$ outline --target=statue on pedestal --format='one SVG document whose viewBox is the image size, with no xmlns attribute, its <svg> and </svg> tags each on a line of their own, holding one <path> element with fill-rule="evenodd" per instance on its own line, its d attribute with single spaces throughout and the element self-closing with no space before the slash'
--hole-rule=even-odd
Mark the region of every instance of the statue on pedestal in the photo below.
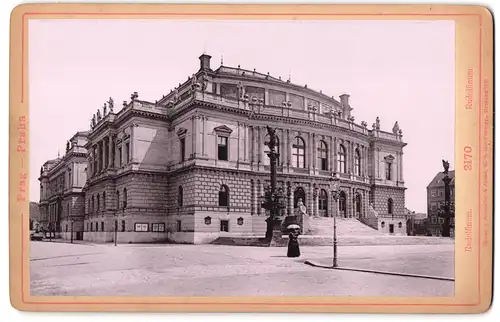
<svg viewBox="0 0 500 322">
<path fill-rule="evenodd" d="M 103 108 L 103 117 L 107 115 L 107 105 L 108 104 L 104 103 Z"/>
<path fill-rule="evenodd" d="M 449 167 L 449 162 L 444 160 L 442 160 L 444 171 L 443 173 L 446 175 L 448 175 Z"/>
<path fill-rule="evenodd" d="M 380 120 L 378 116 L 376 119 L 375 128 L 376 130 L 380 130 Z"/>
<path fill-rule="evenodd" d="M 245 91 L 244 87 L 241 81 L 237 84 L 238 99 L 242 100 L 244 99 Z"/>
<path fill-rule="evenodd" d="M 396 121 L 393 127 L 392 132 L 397 135 L 399 133 L 400 129 L 397 121 Z"/>
<path fill-rule="evenodd" d="M 113 101 L 112 97 L 110 97 L 108 102 L 109 108 L 109 112 L 112 113 L 113 113 L 114 103 L 114 99 Z"/>
<path fill-rule="evenodd" d="M 267 126 L 267 129 L 269 137 L 269 141 L 268 146 L 271 152 L 274 152 L 277 142 L 276 129 L 274 129 L 269 126 Z"/>
<path fill-rule="evenodd" d="M 97 110 L 97 121 L 99 122 L 101 119 L 101 115 L 100 110 Z"/>
</svg>

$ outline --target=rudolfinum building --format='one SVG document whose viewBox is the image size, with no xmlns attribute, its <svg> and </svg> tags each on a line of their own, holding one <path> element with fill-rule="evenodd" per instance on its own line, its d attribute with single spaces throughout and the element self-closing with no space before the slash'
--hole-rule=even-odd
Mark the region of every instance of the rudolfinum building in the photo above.
<svg viewBox="0 0 500 322">
<path fill-rule="evenodd" d="M 287 197 L 283 216 L 295 215 L 299 198 L 306 207 L 307 216 L 314 218 L 337 216 L 343 220 L 370 226 L 386 233 L 406 235 L 405 208 L 405 189 L 403 175 L 403 149 L 405 145 L 397 122 L 390 131 L 383 131 L 378 117 L 370 126 L 367 122 L 356 123 L 346 93 L 337 99 L 314 90 L 255 71 L 223 66 L 212 70 L 209 55 L 202 54 L 198 71 L 168 94 L 152 102 L 142 100 L 137 93 L 133 93 L 130 100 L 117 104 L 111 99 L 93 116 L 89 131 L 79 132 L 69 141 L 65 156 L 44 164 L 40 177 L 42 226 L 51 228 L 57 237 L 82 239 L 87 241 L 129 243 L 152 242 L 209 243 L 220 237 L 253 235 L 264 237 L 266 226 L 266 210 L 260 207 L 264 191 L 270 181 L 269 159 L 266 154 L 267 125 L 275 128 L 279 139 L 278 184 Z M 338 181 L 338 204 L 332 197 L 332 184 L 330 179 L 334 174 Z"/>
</svg>

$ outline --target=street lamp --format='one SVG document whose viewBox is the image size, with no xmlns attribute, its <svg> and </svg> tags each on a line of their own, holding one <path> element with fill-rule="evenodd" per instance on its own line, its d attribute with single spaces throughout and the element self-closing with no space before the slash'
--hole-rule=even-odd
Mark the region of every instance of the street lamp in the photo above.
<svg viewBox="0 0 500 322">
<path fill-rule="evenodd" d="M 339 211 L 338 212 L 338 207 L 339 191 L 338 184 L 339 178 L 337 173 L 333 173 L 333 175 L 329 178 L 332 195 L 333 199 L 335 202 L 335 212 L 333 215 L 334 224 L 333 229 L 333 263 L 332 268 L 337 268 L 338 266 L 337 255 L 337 233 L 336 218 Z"/>
<path fill-rule="evenodd" d="M 72 216 L 73 215 L 70 215 L 71 229 L 71 238 L 70 236 L 71 240 L 71 243 L 73 243 L 73 228 L 74 220 Z"/>
<path fill-rule="evenodd" d="M 118 224 L 118 220 L 115 219 L 114 232 L 114 246 L 117 246 L 117 240 Z"/>
</svg>

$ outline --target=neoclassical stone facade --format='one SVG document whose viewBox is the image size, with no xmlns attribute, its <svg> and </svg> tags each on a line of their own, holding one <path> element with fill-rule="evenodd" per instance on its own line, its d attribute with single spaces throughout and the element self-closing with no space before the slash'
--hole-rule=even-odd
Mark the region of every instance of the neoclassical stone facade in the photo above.
<svg viewBox="0 0 500 322">
<path fill-rule="evenodd" d="M 41 229 L 49 235 L 66 239 L 70 239 L 73 234 L 73 239 L 82 240 L 84 235 L 83 218 L 84 220 L 84 197 L 83 188 L 86 182 L 87 154 L 86 146 L 88 131 L 78 132 L 67 142 L 65 155 L 56 159 L 50 160 L 44 163 L 40 170 L 40 200 L 39 204 Z"/>
<path fill-rule="evenodd" d="M 222 66 L 215 70 L 210 67 L 210 56 L 202 54 L 198 72 L 156 102 L 142 101 L 135 92 L 117 113 L 112 99 L 93 117 L 87 144 L 87 181 L 84 188 L 85 204 L 83 214 L 84 240 L 126 243 L 131 242 L 171 241 L 190 243 L 207 243 L 220 236 L 248 234 L 264 235 L 266 215 L 260 200 L 269 181 L 269 160 L 266 154 L 267 125 L 277 128 L 279 143 L 278 185 L 287 195 L 287 206 L 282 215 L 293 215 L 299 197 L 303 200 L 309 214 L 315 216 L 340 216 L 346 218 L 359 218 L 366 214 L 370 202 L 380 214 L 404 214 L 403 146 L 402 133 L 396 122 L 391 132 L 382 131 L 378 118 L 369 129 L 367 122 L 355 123 L 348 95 L 342 95 L 338 100 L 302 86 L 253 71 Z M 338 208 L 333 206 L 331 175 L 338 172 L 340 195 Z"/>
</svg>

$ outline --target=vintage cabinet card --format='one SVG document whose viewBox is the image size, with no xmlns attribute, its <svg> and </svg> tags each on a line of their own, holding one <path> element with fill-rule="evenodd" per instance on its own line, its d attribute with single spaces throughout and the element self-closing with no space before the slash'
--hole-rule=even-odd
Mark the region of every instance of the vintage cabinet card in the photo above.
<svg viewBox="0 0 500 322">
<path fill-rule="evenodd" d="M 37 311 L 309 312 L 340 312 L 475 313 L 487 311 L 492 300 L 492 16 L 486 8 L 475 6 L 416 5 L 187 5 L 97 4 L 26 4 L 14 8 L 11 21 L 10 172 L 10 256 L 12 305 L 20 310 Z"/>
</svg>

